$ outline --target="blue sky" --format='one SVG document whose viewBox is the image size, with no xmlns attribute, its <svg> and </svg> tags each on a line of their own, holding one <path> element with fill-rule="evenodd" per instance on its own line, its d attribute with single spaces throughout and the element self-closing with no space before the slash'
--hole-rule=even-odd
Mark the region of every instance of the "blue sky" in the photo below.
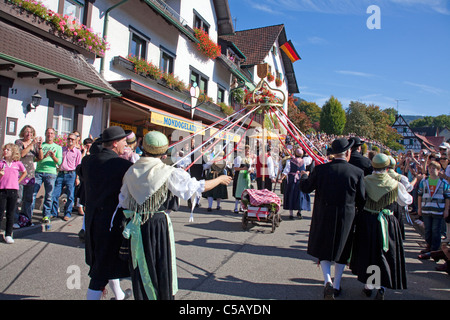
<svg viewBox="0 0 450 320">
<path fill-rule="evenodd" d="M 294 66 L 300 93 L 296 95 L 306 100 L 315 102 L 321 107 L 333 94 L 346 109 L 350 101 L 358 101 L 368 104 L 373 103 L 383 109 L 391 107 L 398 108 L 400 115 L 426 115 L 435 116 L 443 114 L 450 115 L 450 0 L 229 0 L 231 15 L 236 21 L 236 31 L 280 24 L 285 24 L 287 36 L 293 43 L 302 60 L 295 62 Z M 366 23 L 371 17 L 374 11 L 366 12 L 370 5 L 378 5 L 381 29 L 369 29 Z"/>
</svg>

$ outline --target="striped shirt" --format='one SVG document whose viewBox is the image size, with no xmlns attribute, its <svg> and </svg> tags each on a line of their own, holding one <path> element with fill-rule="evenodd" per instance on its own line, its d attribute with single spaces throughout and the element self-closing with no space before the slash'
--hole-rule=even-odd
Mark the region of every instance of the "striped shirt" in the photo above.
<svg viewBox="0 0 450 320">
<path fill-rule="evenodd" d="M 450 186 L 446 181 L 442 179 L 438 179 L 437 184 L 433 187 L 432 185 L 430 188 L 429 177 L 421 181 L 419 185 L 418 192 L 418 196 L 422 197 L 421 205 L 422 203 L 422 214 L 430 214 L 443 215 L 445 207 L 445 203 L 446 199 L 450 199 Z"/>
</svg>

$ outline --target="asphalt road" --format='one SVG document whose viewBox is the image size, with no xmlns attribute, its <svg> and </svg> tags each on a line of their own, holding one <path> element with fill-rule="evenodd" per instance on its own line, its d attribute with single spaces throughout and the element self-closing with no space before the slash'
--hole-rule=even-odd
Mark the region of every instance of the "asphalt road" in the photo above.
<svg viewBox="0 0 450 320">
<path fill-rule="evenodd" d="M 250 223 L 247 231 L 242 228 L 242 215 L 233 213 L 234 199 L 222 200 L 222 210 L 206 211 L 206 199 L 201 199 L 202 206 L 194 212 L 194 222 L 190 222 L 185 202 L 179 211 L 171 213 L 175 233 L 179 289 L 176 300 L 318 300 L 322 299 L 323 289 L 322 273 L 314 258 L 306 254 L 311 212 L 303 212 L 304 219 L 288 220 L 288 212 L 281 212 L 283 220 L 278 228 L 272 233 L 270 224 L 264 222 Z M 34 229 L 15 231 L 15 244 L 0 243 L 0 300 L 36 299 L 41 300 L 84 300 L 89 281 L 88 268 L 84 261 L 84 243 L 80 242 L 77 234 L 82 224 L 82 216 L 76 216 L 68 222 L 58 220 L 53 223 L 50 231 L 44 233 L 38 224 Z M 434 271 L 436 264 L 433 260 L 421 261 L 416 258 L 420 249 L 421 237 L 411 226 L 407 226 L 405 245 L 409 289 L 400 291 L 387 290 L 386 300 L 450 300 L 450 277 L 446 273 Z M 362 285 L 346 268 L 342 282 L 343 292 L 338 300 L 369 300 L 361 294 Z M 131 279 L 122 279 L 122 288 L 131 288 Z M 109 300 L 113 296 L 110 289 L 104 298 Z"/>
</svg>

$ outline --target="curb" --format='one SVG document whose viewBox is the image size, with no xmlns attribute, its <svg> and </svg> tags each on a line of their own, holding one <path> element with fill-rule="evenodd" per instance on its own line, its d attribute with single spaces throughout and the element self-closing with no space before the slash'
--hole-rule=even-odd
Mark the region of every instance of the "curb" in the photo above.
<svg viewBox="0 0 450 320">
<path fill-rule="evenodd" d="M 69 221 L 65 221 L 60 218 L 54 218 L 51 223 L 51 230 L 45 230 L 45 226 L 43 223 L 39 222 L 32 226 L 13 230 L 13 238 L 18 239 L 26 237 L 34 234 L 41 233 L 46 233 L 56 231 L 58 231 L 68 224 L 73 223 L 77 219 L 84 217 L 75 213 Z"/>
</svg>

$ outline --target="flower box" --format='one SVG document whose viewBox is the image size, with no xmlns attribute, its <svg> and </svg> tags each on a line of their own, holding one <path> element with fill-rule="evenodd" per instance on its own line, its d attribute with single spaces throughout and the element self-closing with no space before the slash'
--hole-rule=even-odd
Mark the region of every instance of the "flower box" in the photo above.
<svg viewBox="0 0 450 320">
<path fill-rule="evenodd" d="M 74 17 L 70 17 L 66 15 L 60 15 L 48 9 L 41 2 L 18 0 L 4 0 L 0 2 L 0 16 L 40 35 L 50 39 L 75 50 L 90 58 L 103 56 L 108 47 L 107 43 L 99 34 L 95 34 L 91 29 L 79 23 Z"/>
</svg>

